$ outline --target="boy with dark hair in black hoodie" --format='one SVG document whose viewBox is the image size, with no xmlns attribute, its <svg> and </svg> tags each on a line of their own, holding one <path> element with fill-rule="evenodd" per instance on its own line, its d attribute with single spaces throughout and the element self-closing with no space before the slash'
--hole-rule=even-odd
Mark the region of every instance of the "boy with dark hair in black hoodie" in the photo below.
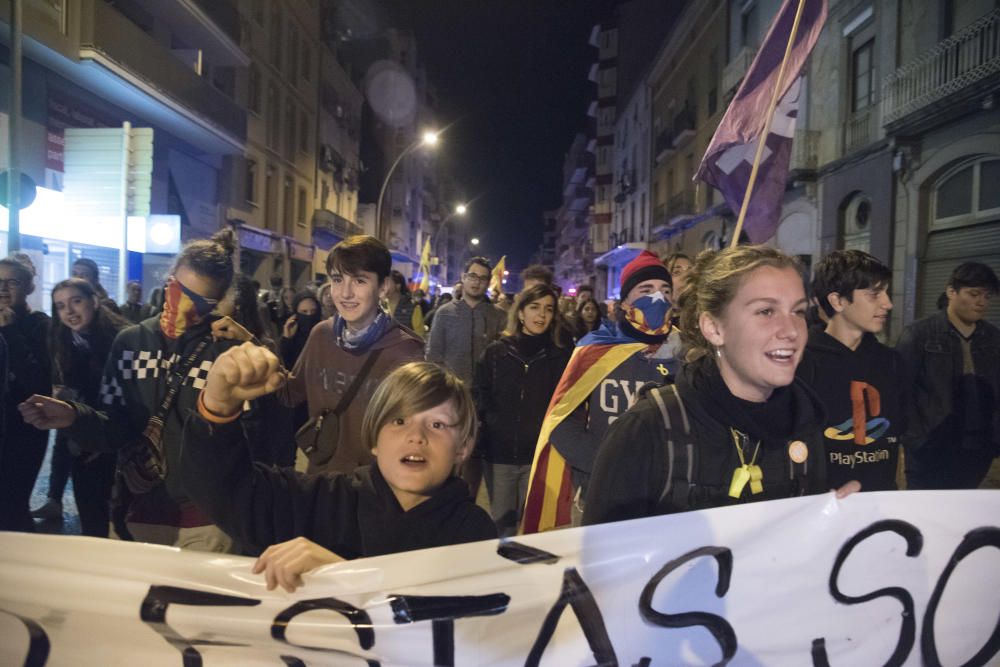
<svg viewBox="0 0 1000 667">
<path fill-rule="evenodd" d="M 838 250 L 827 256 L 817 265 L 812 285 L 814 297 L 829 319 L 824 329 L 811 329 L 806 351 L 796 372 L 820 397 L 827 414 L 824 432 L 827 478 L 829 486 L 837 487 L 853 479 L 861 482 L 863 491 L 896 490 L 896 474 L 904 415 L 902 364 L 898 353 L 879 342 L 875 336 L 883 329 L 892 306 L 888 291 L 892 270 L 870 254 L 857 250 Z"/>
</svg>

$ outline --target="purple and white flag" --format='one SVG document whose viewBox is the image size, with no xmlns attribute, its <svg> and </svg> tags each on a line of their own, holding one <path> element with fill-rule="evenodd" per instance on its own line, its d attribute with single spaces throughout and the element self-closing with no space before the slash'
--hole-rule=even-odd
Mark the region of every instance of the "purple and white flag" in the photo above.
<svg viewBox="0 0 1000 667">
<path fill-rule="evenodd" d="M 736 213 L 741 209 L 763 126 L 763 120 L 769 106 L 798 6 L 800 0 L 784 0 L 756 56 L 711 141 L 695 177 L 720 190 L 729 207 Z M 779 101 L 770 126 L 743 227 L 752 243 L 762 243 L 773 236 L 778 225 L 794 135 L 801 85 L 800 74 L 805 62 L 816 42 L 827 17 L 827 0 L 804 0 L 804 5 L 794 44 L 784 71 Z"/>
</svg>

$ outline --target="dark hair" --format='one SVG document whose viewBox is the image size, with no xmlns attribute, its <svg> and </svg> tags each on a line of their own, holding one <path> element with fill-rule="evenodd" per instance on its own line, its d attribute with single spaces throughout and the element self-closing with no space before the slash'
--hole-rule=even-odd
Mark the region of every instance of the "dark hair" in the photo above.
<svg viewBox="0 0 1000 667">
<path fill-rule="evenodd" d="M 66 289 L 74 289 L 81 293 L 85 298 L 97 301 L 95 316 L 88 332 L 91 338 L 91 353 L 100 360 L 101 366 L 115 337 L 120 330 L 132 324 L 100 303 L 100 295 L 91 283 L 81 278 L 69 278 L 56 284 L 50 293 L 52 318 L 49 330 L 49 345 L 53 361 L 53 371 L 57 384 L 64 384 L 68 375 L 71 371 L 73 343 L 73 330 L 64 324 L 56 310 L 55 297 L 56 292 Z"/>
<path fill-rule="evenodd" d="M 602 312 L 600 303 L 592 297 L 582 300 L 577 306 L 575 322 L 576 333 L 578 337 L 595 330 L 601 326 Z M 597 317 L 594 323 L 590 325 L 583 321 L 582 316 L 582 310 L 588 304 L 593 304 L 597 312 Z"/>
<path fill-rule="evenodd" d="M 392 262 L 391 254 L 386 246 L 377 238 L 367 235 L 354 235 L 339 243 L 331 250 L 328 256 L 326 266 L 328 275 L 335 272 L 356 275 L 363 271 L 375 273 L 380 283 L 391 274 Z"/>
<path fill-rule="evenodd" d="M 186 266 L 199 275 L 210 279 L 218 285 L 220 295 L 224 294 L 231 286 L 235 272 L 233 258 L 236 247 L 235 233 L 232 228 L 224 228 L 208 239 L 199 239 L 188 242 L 182 249 L 175 262 L 172 273 L 182 266 Z"/>
<path fill-rule="evenodd" d="M 25 297 L 34 291 L 34 274 L 29 268 L 16 259 L 10 257 L 0 259 L 0 266 L 5 266 L 9 268 L 14 272 L 17 279 L 21 281 Z"/>
<path fill-rule="evenodd" d="M 956 267 L 949 278 L 947 286 L 957 291 L 963 288 L 984 288 L 994 294 L 1000 293 L 1000 281 L 994 271 L 987 265 L 977 262 L 966 262 Z"/>
<path fill-rule="evenodd" d="M 131 287 L 133 285 L 139 286 L 141 290 L 141 281 L 137 280 L 129 280 L 127 283 L 127 287 Z"/>
<path fill-rule="evenodd" d="M 522 286 L 526 280 L 537 280 L 547 285 L 551 285 L 554 279 L 553 272 L 548 268 L 541 264 L 534 264 L 525 268 L 520 274 L 520 278 Z"/>
<path fill-rule="evenodd" d="M 566 328 L 562 315 L 559 309 L 559 298 L 552 286 L 545 284 L 537 284 L 517 294 L 513 307 L 509 309 L 507 325 L 503 335 L 514 336 L 521 334 L 521 325 L 519 316 L 527 305 L 535 301 L 552 296 L 554 309 L 553 318 L 549 326 L 549 332 L 553 343 L 558 347 L 564 347 L 563 334 Z"/>
<path fill-rule="evenodd" d="M 577 286 L 576 291 L 578 297 L 581 292 L 585 291 L 589 291 L 593 294 L 595 292 L 595 288 L 589 284 L 582 284 Z"/>
<path fill-rule="evenodd" d="M 261 341 L 272 338 L 262 319 L 252 279 L 245 274 L 239 273 L 234 276 L 231 288 L 233 292 L 233 312 L 231 317 Z"/>
<path fill-rule="evenodd" d="M 410 291 L 406 279 L 400 271 L 393 269 L 390 273 L 391 278 L 396 284 L 403 295 L 409 295 Z"/>
<path fill-rule="evenodd" d="M 435 307 L 440 306 L 453 300 L 453 296 L 451 293 L 443 292 L 438 295 Z"/>
<path fill-rule="evenodd" d="M 887 286 L 892 276 L 892 270 L 873 256 L 860 250 L 837 250 L 827 255 L 816 265 L 812 285 L 812 293 L 819 305 L 829 317 L 833 317 L 836 313 L 828 298 L 830 294 L 836 293 L 848 302 L 853 302 L 853 291 Z"/>
<path fill-rule="evenodd" d="M 465 263 L 463 271 L 468 272 L 471 266 L 475 264 L 483 266 L 491 273 L 493 268 L 491 261 L 486 258 L 482 256 L 477 256 L 471 258 Z"/>
<path fill-rule="evenodd" d="M 95 279 L 95 283 L 100 283 L 100 273 L 98 264 L 92 259 L 84 257 L 80 257 L 73 262 L 73 266 L 86 266 L 93 274 Z"/>
<path fill-rule="evenodd" d="M 292 303 L 292 309 L 293 313 L 297 312 L 297 308 L 302 301 L 309 299 L 315 302 L 319 311 L 322 307 L 318 295 L 310 290 L 303 290 L 295 294 Z"/>
</svg>

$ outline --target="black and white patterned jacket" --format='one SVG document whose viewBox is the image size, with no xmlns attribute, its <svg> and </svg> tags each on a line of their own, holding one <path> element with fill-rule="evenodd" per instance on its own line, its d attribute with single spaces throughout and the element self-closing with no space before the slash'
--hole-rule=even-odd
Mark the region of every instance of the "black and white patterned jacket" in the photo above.
<svg viewBox="0 0 1000 667">
<path fill-rule="evenodd" d="M 171 368 L 180 363 L 192 352 L 200 340 L 210 333 L 211 317 L 189 330 L 175 341 L 168 340 L 160 331 L 157 319 L 151 318 L 121 331 L 114 340 L 105 366 L 100 392 L 100 411 L 78 402 L 73 404 L 79 418 L 67 431 L 69 436 L 97 451 L 115 451 L 137 439 L 164 397 Z M 239 343 L 235 341 L 221 340 L 210 343 L 189 371 L 164 423 L 163 442 L 167 458 L 168 470 L 163 492 L 175 503 L 187 502 L 187 498 L 177 472 L 184 421 L 189 413 L 196 408 L 196 401 L 214 361 L 222 352 Z"/>
</svg>

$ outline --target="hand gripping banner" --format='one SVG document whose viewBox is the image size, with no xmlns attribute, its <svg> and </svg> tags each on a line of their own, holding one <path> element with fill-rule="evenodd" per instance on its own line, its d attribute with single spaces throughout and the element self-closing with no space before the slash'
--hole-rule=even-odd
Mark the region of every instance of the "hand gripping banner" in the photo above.
<svg viewBox="0 0 1000 667">
<path fill-rule="evenodd" d="M 0 665 L 187 665 L 620 665 L 624 666 L 689 665 L 1000 665 L 1000 493 L 991 491 L 857 493 L 839 502 L 830 494 L 524 536 L 502 544 L 492 541 L 339 563 L 312 574 L 295 594 L 265 591 L 262 577 L 249 573 L 253 559 L 86 538 L 5 533 L 0 536 Z"/>
</svg>

